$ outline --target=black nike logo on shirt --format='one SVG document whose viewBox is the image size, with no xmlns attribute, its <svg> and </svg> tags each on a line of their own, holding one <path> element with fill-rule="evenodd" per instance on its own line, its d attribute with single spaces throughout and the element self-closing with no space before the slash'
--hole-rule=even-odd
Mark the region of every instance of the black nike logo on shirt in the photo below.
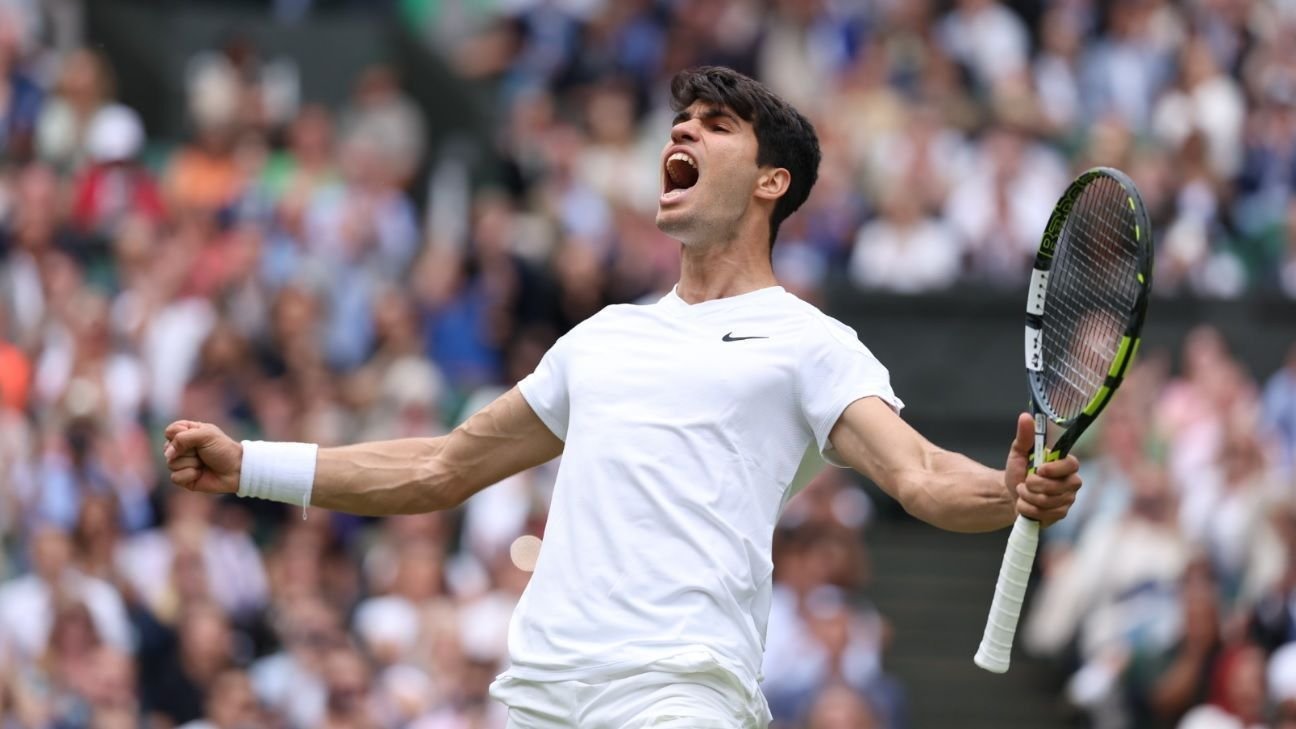
<svg viewBox="0 0 1296 729">
<path fill-rule="evenodd" d="M 726 342 L 730 342 L 754 339 L 759 339 L 770 338 L 767 336 L 750 336 L 736 337 L 732 336 L 732 331 L 722 337 L 722 341 Z"/>
</svg>

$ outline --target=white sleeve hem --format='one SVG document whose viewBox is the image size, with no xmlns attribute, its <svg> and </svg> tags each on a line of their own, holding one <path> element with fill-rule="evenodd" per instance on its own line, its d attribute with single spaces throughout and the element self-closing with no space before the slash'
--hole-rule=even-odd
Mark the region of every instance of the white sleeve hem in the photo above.
<svg viewBox="0 0 1296 729">
<path fill-rule="evenodd" d="M 898 414 L 904 408 L 904 403 L 892 393 L 869 391 L 844 400 L 840 408 L 816 430 L 816 437 L 817 445 L 821 454 L 830 465 L 840 468 L 850 468 L 850 466 L 839 459 L 829 439 L 832 430 L 850 405 L 857 401 L 871 397 L 877 397 L 889 406 Z"/>
<path fill-rule="evenodd" d="M 551 432 L 562 441 L 566 442 L 566 431 L 559 419 L 545 409 L 537 405 L 537 398 L 535 393 L 527 392 L 531 387 L 526 377 L 517 384 L 519 391 L 528 405 Z"/>
</svg>

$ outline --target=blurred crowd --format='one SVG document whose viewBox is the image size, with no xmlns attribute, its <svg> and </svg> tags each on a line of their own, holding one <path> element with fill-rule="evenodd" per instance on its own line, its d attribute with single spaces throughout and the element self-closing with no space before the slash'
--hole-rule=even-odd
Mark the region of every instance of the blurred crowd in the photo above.
<svg viewBox="0 0 1296 729">
<path fill-rule="evenodd" d="M 1258 383 L 1234 356 L 1218 330 L 1203 326 L 1191 332 L 1183 344 L 1181 374 L 1172 375 L 1165 354 L 1149 356 L 1131 370 L 1131 382 L 1118 393 L 1082 450 L 1084 486 L 1069 517 L 1044 532 L 1042 585 L 1021 633 L 1027 650 L 1052 659 L 1069 675 L 1063 694 L 1095 729 L 1134 727 L 1150 729 L 1290 729 L 1296 726 L 1296 344 L 1282 369 Z"/>
<path fill-rule="evenodd" d="M 430 1 L 407 3 L 409 23 L 435 41 L 464 75 L 492 83 L 506 128 L 505 155 L 517 171 L 516 193 L 565 197 L 563 224 L 585 236 L 625 238 L 618 210 L 652 211 L 659 183 L 656 157 L 668 118 L 663 112 L 667 80 L 673 69 L 702 62 L 728 65 L 754 74 L 809 115 L 818 129 L 825 153 L 819 182 L 804 212 L 785 225 L 774 257 L 781 277 L 812 288 L 840 267 L 861 287 L 919 293 L 965 283 L 1010 288 L 1021 284 L 1052 205 L 1075 173 L 1094 165 L 1113 165 L 1131 174 L 1148 205 L 1159 242 L 1156 286 L 1162 291 L 1226 298 L 1257 291 L 1296 295 L 1296 79 L 1296 6 L 1284 0 L 1121 1 L 1053 0 L 1048 2 L 845 0 L 635 0 L 613 3 L 579 0 L 533 3 L 504 19 Z M 592 207 L 575 204 L 592 196 L 606 202 Z M 546 162 L 546 150 L 556 149 L 564 159 Z M 550 176 L 556 166 L 572 176 Z"/>
<path fill-rule="evenodd" d="M 844 270 L 858 286 L 918 293 L 961 283 L 1019 287 L 1051 204 L 1077 169 L 1107 163 L 1130 171 L 1159 230 L 1158 288 L 1223 298 L 1251 291 L 1296 292 L 1296 14 L 1291 3 L 1229 0 L 1046 3 L 1019 9 L 988 0 L 862 3 L 827 0 L 478 0 L 474 2 L 331 3 L 333 12 L 390 13 L 490 101 L 491 149 L 430 148 L 431 122 L 389 66 L 366 68 L 345 104 L 329 109 L 303 96 L 303 69 L 234 33 L 184 66 L 185 136 L 159 139 L 117 95 L 113 63 L 84 42 L 82 5 L 74 0 L 0 0 L 0 680 L 0 729 L 96 727 L 490 729 L 503 724 L 485 689 L 504 664 L 507 621 L 535 554 L 526 536 L 542 534 L 555 463 L 504 481 L 454 512 L 378 520 L 191 494 L 168 486 L 160 461 L 159 427 L 177 415 L 218 424 L 236 437 L 333 443 L 442 433 L 529 372 L 556 337 L 608 303 L 644 300 L 667 289 L 678 275 L 678 247 L 653 227 L 671 72 L 698 63 L 722 63 L 759 76 L 813 118 L 826 152 L 818 186 L 806 207 L 783 226 L 773 259 L 785 287 L 814 302 L 831 272 Z M 1096 442 L 1078 515 L 1050 533 L 1044 594 L 1027 630 L 1029 647 L 1074 670 L 1073 703 L 1104 726 L 1175 726 L 1183 714 L 1224 713 L 1254 725 L 1296 690 L 1296 558 L 1296 511 L 1279 507 L 1296 452 L 1296 359 L 1261 392 L 1210 331 L 1188 341 L 1184 375 L 1170 378 L 1163 362 L 1140 367 L 1142 401 L 1119 399 Z M 904 692 L 882 671 L 887 622 L 857 598 L 869 575 L 861 534 L 871 507 L 842 471 L 830 471 L 790 504 L 777 534 L 765 690 L 782 729 L 900 729 L 907 725 Z M 312 0 L 264 3 L 287 22 L 314 12 Z"/>
</svg>

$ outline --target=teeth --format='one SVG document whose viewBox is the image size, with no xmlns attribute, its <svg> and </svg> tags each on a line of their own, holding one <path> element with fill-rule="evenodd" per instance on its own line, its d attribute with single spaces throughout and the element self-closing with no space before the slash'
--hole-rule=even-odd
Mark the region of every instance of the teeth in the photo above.
<svg viewBox="0 0 1296 729">
<path fill-rule="evenodd" d="M 677 152 L 668 157 L 668 162 L 679 160 L 686 162 L 696 170 L 697 165 L 693 158 L 682 152 Z"/>
</svg>

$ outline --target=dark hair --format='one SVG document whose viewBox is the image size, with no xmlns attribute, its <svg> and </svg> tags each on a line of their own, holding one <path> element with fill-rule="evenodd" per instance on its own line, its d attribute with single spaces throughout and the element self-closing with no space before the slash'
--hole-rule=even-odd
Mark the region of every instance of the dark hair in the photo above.
<svg viewBox="0 0 1296 729">
<path fill-rule="evenodd" d="M 760 166 L 786 167 L 790 174 L 789 188 L 776 203 L 770 220 L 770 246 L 774 244 L 780 224 L 806 201 L 816 180 L 821 156 L 817 135 L 812 125 L 803 115 L 756 80 L 728 68 L 711 66 L 705 66 L 678 72 L 671 81 L 671 106 L 673 111 L 680 112 L 699 101 L 728 109 L 753 126 L 758 145 L 756 162 Z"/>
</svg>

